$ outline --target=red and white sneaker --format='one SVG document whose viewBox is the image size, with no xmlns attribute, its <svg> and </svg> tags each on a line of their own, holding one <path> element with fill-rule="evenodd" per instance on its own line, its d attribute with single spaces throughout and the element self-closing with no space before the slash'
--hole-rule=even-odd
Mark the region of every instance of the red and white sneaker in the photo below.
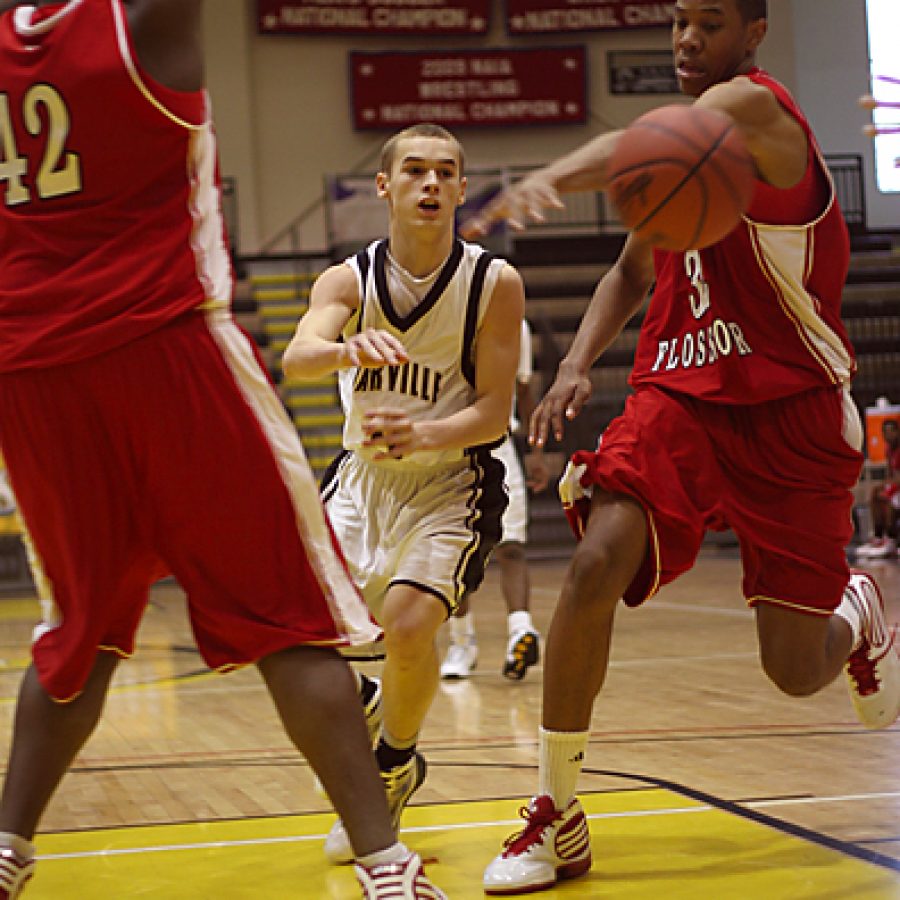
<svg viewBox="0 0 900 900">
<path fill-rule="evenodd" d="M 845 669 L 850 695 L 858 717 L 867 728 L 878 729 L 890 727 L 900 715 L 900 660 L 894 628 L 888 626 L 885 615 L 883 600 L 875 581 L 865 573 L 853 572 L 844 594 L 844 600 L 852 603 L 860 614 L 862 640 L 858 648 L 849 656 Z"/>
<path fill-rule="evenodd" d="M 32 877 L 35 863 L 33 859 L 21 860 L 10 847 L 0 847 L 0 900 L 14 900 L 18 898 L 27 881 Z"/>
<path fill-rule="evenodd" d="M 559 880 L 574 878 L 584 874 L 590 869 L 592 861 L 588 824 L 579 800 L 573 799 L 564 811 L 558 811 L 548 794 L 534 797 L 528 807 L 519 811 L 526 822 L 524 830 L 505 841 L 505 850 L 489 864 L 483 875 L 483 888 L 487 895 L 507 895 L 532 892 L 551 887 Z"/>
<path fill-rule="evenodd" d="M 425 874 L 421 858 L 415 853 L 410 852 L 403 862 L 391 863 L 370 867 L 355 863 L 356 876 L 362 888 L 364 900 L 447 900 L 446 895 L 429 880 Z"/>
</svg>

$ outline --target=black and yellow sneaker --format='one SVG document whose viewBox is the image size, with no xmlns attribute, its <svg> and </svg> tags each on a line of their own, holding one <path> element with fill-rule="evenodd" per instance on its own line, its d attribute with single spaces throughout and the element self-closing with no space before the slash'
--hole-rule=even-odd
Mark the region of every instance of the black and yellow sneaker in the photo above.
<svg viewBox="0 0 900 900">
<path fill-rule="evenodd" d="M 535 631 L 527 630 L 512 634 L 508 641 L 506 657 L 503 668 L 503 674 L 507 679 L 519 681 L 523 679 L 528 668 L 536 664 L 539 660 L 539 636 Z"/>
</svg>

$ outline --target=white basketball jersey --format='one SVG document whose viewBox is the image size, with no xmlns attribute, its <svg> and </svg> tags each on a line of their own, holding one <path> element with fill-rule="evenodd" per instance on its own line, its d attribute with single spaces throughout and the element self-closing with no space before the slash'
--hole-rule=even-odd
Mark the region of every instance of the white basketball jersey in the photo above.
<svg viewBox="0 0 900 900">
<path fill-rule="evenodd" d="M 363 447 L 362 418 L 366 411 L 379 406 L 405 410 L 413 421 L 443 419 L 475 402 L 475 352 L 482 320 L 504 262 L 477 245 L 458 240 L 430 288 L 416 305 L 405 312 L 391 299 L 387 240 L 376 241 L 345 261 L 355 271 L 360 287 L 361 306 L 344 328 L 345 339 L 369 327 L 391 332 L 404 345 L 409 361 L 403 365 L 378 369 L 352 368 L 339 371 L 339 387 L 345 419 L 343 446 L 370 461 L 376 450 Z M 379 462 L 388 467 L 437 466 L 462 460 L 464 449 L 416 453 L 402 459 Z"/>
</svg>

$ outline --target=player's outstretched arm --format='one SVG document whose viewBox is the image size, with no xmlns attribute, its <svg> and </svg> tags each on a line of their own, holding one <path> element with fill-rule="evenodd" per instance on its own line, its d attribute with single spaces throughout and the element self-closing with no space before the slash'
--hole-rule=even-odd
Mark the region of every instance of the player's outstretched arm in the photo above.
<svg viewBox="0 0 900 900">
<path fill-rule="evenodd" d="M 630 235 L 618 259 L 598 284 L 568 352 L 561 362 L 554 382 L 531 416 L 529 431 L 529 443 L 543 448 L 551 432 L 558 442 L 562 440 L 565 421 L 574 419 L 580 412 L 591 393 L 590 369 L 597 358 L 608 348 L 642 304 L 653 281 L 653 261 L 651 248 L 634 235 Z"/>
<path fill-rule="evenodd" d="M 796 118 L 785 109 L 769 89 L 744 77 L 740 76 L 710 88 L 695 101 L 695 105 L 717 110 L 731 117 L 741 132 L 762 180 L 778 188 L 789 188 L 796 184 L 806 171 L 809 151 L 807 137 Z"/>
<path fill-rule="evenodd" d="M 517 229 L 523 229 L 528 221 L 544 221 L 544 210 L 563 207 L 559 194 L 586 191 L 600 191 L 605 189 L 607 184 L 606 170 L 609 159 L 621 133 L 614 131 L 596 137 L 574 151 L 531 173 L 499 194 L 477 214 L 462 224 L 460 230 L 463 236 L 470 239 L 485 235 L 496 221 L 504 220 Z"/>
<path fill-rule="evenodd" d="M 344 342 L 339 339 L 345 326 L 359 306 L 359 289 L 356 274 L 344 263 L 329 268 L 316 280 L 311 291 L 309 309 L 301 319 L 282 360 L 283 370 L 288 378 L 299 380 L 313 380 L 343 368 L 358 366 L 377 367 L 402 364 L 408 359 L 402 344 L 390 333 L 374 329 L 367 329 Z"/>
</svg>

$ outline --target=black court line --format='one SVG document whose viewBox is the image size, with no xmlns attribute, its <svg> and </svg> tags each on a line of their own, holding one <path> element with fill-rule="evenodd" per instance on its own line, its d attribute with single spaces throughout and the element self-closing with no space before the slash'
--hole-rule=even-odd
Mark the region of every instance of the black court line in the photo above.
<svg viewBox="0 0 900 900">
<path fill-rule="evenodd" d="M 665 779 L 611 770 L 591 769 L 583 769 L 584 774 L 600 775 L 634 780 L 661 788 L 780 831 L 787 834 L 876 865 L 891 871 L 900 872 L 900 861 L 868 849 L 783 820 L 765 813 L 743 807 L 734 801 L 728 801 L 711 794 Z"/>
</svg>

